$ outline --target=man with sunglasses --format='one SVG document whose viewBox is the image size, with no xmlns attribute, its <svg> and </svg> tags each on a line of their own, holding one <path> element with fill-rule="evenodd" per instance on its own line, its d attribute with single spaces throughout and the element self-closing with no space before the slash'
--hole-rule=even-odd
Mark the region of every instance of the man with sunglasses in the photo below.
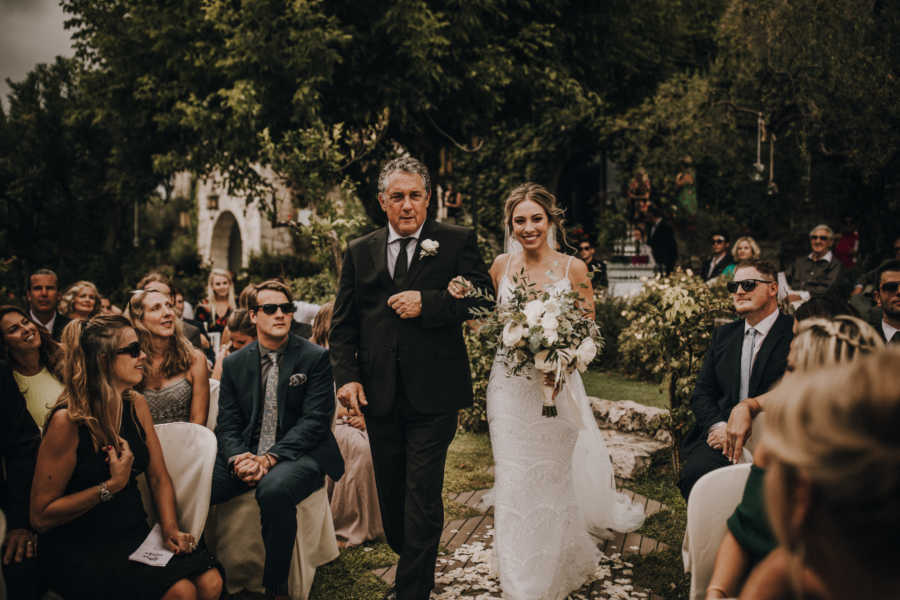
<svg viewBox="0 0 900 600">
<path fill-rule="evenodd" d="M 589 237 L 584 235 L 578 243 L 578 256 L 586 265 L 592 276 L 592 284 L 595 289 L 598 287 L 608 287 L 608 283 L 607 268 L 605 262 L 596 258 L 596 250 L 592 241 Z"/>
<path fill-rule="evenodd" d="M 808 255 L 799 257 L 786 269 L 785 274 L 787 282 L 792 290 L 803 290 L 808 292 L 813 296 L 822 296 L 828 293 L 834 293 L 840 284 L 844 274 L 841 262 L 835 258 L 831 250 L 834 235 L 833 231 L 828 225 L 819 224 L 810 231 L 809 236 L 811 251 Z M 796 294 L 790 294 L 786 297 L 788 302 L 794 302 L 802 298 Z"/>
<path fill-rule="evenodd" d="M 704 261 L 701 267 L 700 273 L 705 280 L 709 281 L 721 275 L 725 268 L 734 263 L 734 260 L 729 251 L 728 245 L 729 241 L 728 234 L 720 230 L 715 230 L 712 236 L 712 253 L 709 258 Z"/>
<path fill-rule="evenodd" d="M 793 319 L 779 312 L 777 305 L 777 270 L 766 261 L 752 260 L 737 264 L 733 281 L 728 282 L 728 290 L 732 295 L 735 312 L 742 318 L 715 329 L 691 399 L 691 406 L 696 418 L 695 425 L 682 444 L 684 463 L 678 484 L 685 500 L 698 479 L 708 472 L 731 463 L 725 455 L 726 425 L 731 409 L 741 401 L 751 406 L 751 415 L 759 411 L 753 400 L 774 385 L 783 375 L 792 338 Z"/>
<path fill-rule="evenodd" d="M 881 308 L 882 316 L 880 326 L 876 328 L 888 344 L 900 344 L 900 258 L 882 263 L 878 271 L 878 287 L 875 293 L 876 304 Z"/>
<path fill-rule="evenodd" d="M 258 338 L 224 359 L 219 396 L 219 410 L 216 431 L 219 447 L 213 478 L 211 504 L 218 504 L 254 488 L 261 515 L 263 541 L 266 550 L 263 583 L 270 597 L 287 597 L 287 582 L 296 534 L 296 505 L 323 485 L 325 473 L 336 481 L 343 475 L 344 463 L 330 428 L 335 406 L 332 372 L 327 350 L 290 333 L 294 306 L 288 286 L 276 280 L 269 280 L 256 286 L 256 303 L 249 308 L 251 321 L 256 325 Z"/>
</svg>

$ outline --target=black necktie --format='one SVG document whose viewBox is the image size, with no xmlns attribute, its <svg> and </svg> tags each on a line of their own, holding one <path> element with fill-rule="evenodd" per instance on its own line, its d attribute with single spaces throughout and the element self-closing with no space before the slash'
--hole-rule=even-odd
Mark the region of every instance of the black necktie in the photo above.
<svg viewBox="0 0 900 600">
<path fill-rule="evenodd" d="M 408 258 L 406 249 L 409 243 L 415 239 L 411 237 L 407 237 L 396 240 L 399 246 L 399 250 L 394 267 L 394 274 L 393 279 L 397 286 L 401 288 L 405 288 L 406 279 L 408 271 Z"/>
</svg>

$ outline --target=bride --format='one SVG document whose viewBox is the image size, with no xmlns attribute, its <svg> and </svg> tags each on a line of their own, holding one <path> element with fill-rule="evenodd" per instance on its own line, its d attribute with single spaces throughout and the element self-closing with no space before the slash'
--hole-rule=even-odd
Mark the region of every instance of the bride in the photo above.
<svg viewBox="0 0 900 600">
<path fill-rule="evenodd" d="M 592 534 L 602 536 L 610 530 L 629 531 L 638 528 L 644 519 L 641 508 L 616 492 L 609 455 L 592 415 L 582 381 L 576 371 L 568 376 L 556 399 L 558 417 L 542 417 L 542 379 L 535 370 L 528 376 L 507 376 L 506 365 L 499 359 L 494 362 L 487 391 L 487 413 L 495 464 L 495 484 L 493 492 L 495 511 L 494 545 L 504 598 L 516 600 L 560 600 L 590 580 L 596 569 L 600 554 Z M 561 227 L 561 212 L 550 192 L 538 184 L 526 183 L 513 190 L 505 204 L 508 252 L 497 257 L 490 268 L 498 302 L 507 301 L 511 296 L 513 274 L 522 274 L 539 289 L 578 290 L 586 315 L 594 317 L 593 294 L 585 263 L 555 250 L 555 230 Z M 463 297 L 467 283 L 456 280 L 447 288 L 454 297 Z"/>
</svg>

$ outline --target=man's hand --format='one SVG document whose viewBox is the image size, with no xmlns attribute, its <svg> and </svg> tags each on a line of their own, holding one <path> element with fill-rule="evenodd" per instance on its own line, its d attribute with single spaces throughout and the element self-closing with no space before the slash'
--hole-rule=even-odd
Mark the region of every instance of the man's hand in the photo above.
<svg viewBox="0 0 900 600">
<path fill-rule="evenodd" d="M 410 319 L 420 317 L 422 308 L 422 296 L 420 291 L 409 290 L 393 295 L 388 298 L 388 304 L 396 313 L 401 319 Z"/>
<path fill-rule="evenodd" d="M 751 433 L 752 429 L 752 415 L 749 407 L 746 403 L 742 402 L 734 406 L 730 414 L 728 422 L 726 426 L 726 437 L 723 449 L 723 455 L 733 463 L 737 463 L 741 456 L 744 445 Z"/>
<path fill-rule="evenodd" d="M 346 419 L 347 424 L 362 431 L 366 431 L 366 426 L 364 417 L 360 415 L 355 416 L 351 416 Z"/>
<path fill-rule="evenodd" d="M 13 562 L 20 563 L 27 558 L 32 558 L 36 556 L 37 552 L 36 540 L 33 532 L 27 529 L 20 529 L 9 530 L 3 543 L 4 548 L 3 555 L 3 564 L 7 565 Z"/>
<path fill-rule="evenodd" d="M 233 462 L 232 467 L 235 474 L 240 480 L 252 486 L 256 484 L 268 471 L 268 461 L 265 456 L 258 456 L 247 452 L 237 456 Z"/>
<path fill-rule="evenodd" d="M 360 406 L 367 406 L 368 403 L 361 383 L 357 382 L 348 382 L 340 387 L 337 392 L 337 398 L 341 405 L 345 407 L 348 411 L 350 416 L 354 416 L 361 415 Z"/>
<path fill-rule="evenodd" d="M 717 423 L 711 427 L 708 434 L 707 443 L 711 448 L 721 450 L 724 448 L 726 436 L 726 423 Z"/>
</svg>

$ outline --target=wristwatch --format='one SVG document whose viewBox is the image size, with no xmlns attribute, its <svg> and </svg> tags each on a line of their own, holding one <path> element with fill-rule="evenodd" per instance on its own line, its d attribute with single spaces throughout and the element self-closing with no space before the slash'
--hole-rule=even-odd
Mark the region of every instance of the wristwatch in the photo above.
<svg viewBox="0 0 900 600">
<path fill-rule="evenodd" d="M 99 486 L 99 498 L 101 503 L 110 501 L 113 497 L 114 494 L 109 490 L 107 486 L 107 482 L 103 481 Z"/>
</svg>

